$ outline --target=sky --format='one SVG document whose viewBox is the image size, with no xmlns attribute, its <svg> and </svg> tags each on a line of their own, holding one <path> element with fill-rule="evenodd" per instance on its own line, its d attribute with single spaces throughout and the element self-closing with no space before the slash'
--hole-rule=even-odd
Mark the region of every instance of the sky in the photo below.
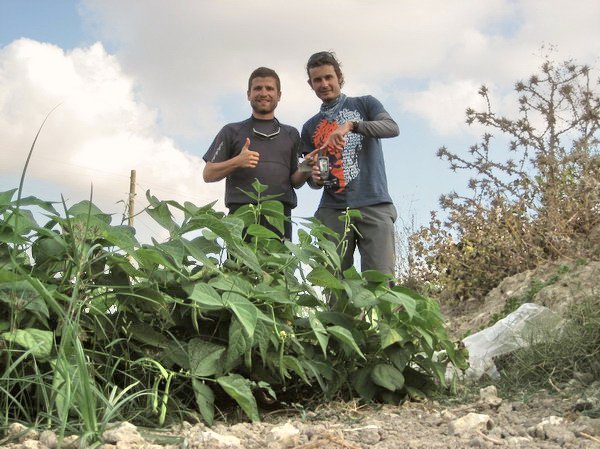
<svg viewBox="0 0 600 449">
<path fill-rule="evenodd" d="M 509 115 L 515 113 L 514 83 L 535 74 L 548 53 L 556 62 L 571 59 L 598 69 L 600 65 L 600 3 L 596 0 L 474 0 L 440 1 L 356 0 L 304 1 L 182 0 L 0 0 L 0 192 L 17 187 L 32 140 L 45 117 L 50 113 L 38 140 L 26 176 L 23 194 L 59 202 L 62 194 L 68 206 L 89 198 L 120 222 L 128 196 L 131 170 L 136 170 L 136 211 L 145 207 L 145 191 L 163 200 L 189 201 L 200 206 L 218 200 L 216 207 L 222 210 L 224 182 L 209 184 L 202 182 L 203 155 L 222 126 L 251 116 L 246 95 L 248 76 L 257 66 L 275 68 L 282 80 L 282 99 L 275 113 L 280 121 L 299 128 L 321 105 L 306 81 L 305 62 L 312 53 L 324 50 L 336 52 L 346 79 L 343 92 L 351 96 L 374 94 L 400 126 L 400 136 L 383 141 L 389 190 L 400 216 L 398 226 L 412 228 L 427 224 L 430 211 L 437 210 L 440 194 L 465 191 L 469 174 L 454 173 L 435 155 L 441 145 L 460 155 L 479 139 L 484 130 L 465 125 L 465 109 L 483 107 L 477 92 L 482 83 L 489 87 L 494 109 Z M 321 194 L 305 186 L 298 191 L 299 204 L 292 214 L 296 218 L 313 216 Z M 147 216 L 134 219 L 139 238 L 165 240 L 166 234 Z"/>
</svg>

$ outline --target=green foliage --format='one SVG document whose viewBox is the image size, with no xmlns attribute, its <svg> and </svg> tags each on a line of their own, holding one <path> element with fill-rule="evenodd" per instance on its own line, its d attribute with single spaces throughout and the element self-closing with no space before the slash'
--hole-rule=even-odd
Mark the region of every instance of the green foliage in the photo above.
<svg viewBox="0 0 600 449">
<path fill-rule="evenodd" d="M 486 129 L 482 141 L 470 147 L 467 156 L 455 154 L 444 148 L 439 149 L 438 156 L 448 161 L 452 170 L 467 170 L 474 174 L 468 185 L 473 195 L 460 196 L 454 192 L 441 197 L 440 203 L 446 215 L 444 220 L 433 214 L 430 225 L 413 234 L 411 244 L 417 261 L 421 262 L 419 281 L 439 286 L 445 297 L 461 300 L 471 297 L 482 297 L 505 277 L 533 268 L 542 262 L 567 257 L 575 259 L 583 257 L 597 260 L 600 256 L 598 234 L 600 227 L 600 156 L 598 149 L 600 126 L 600 97 L 591 77 L 591 69 L 569 62 L 557 65 L 547 60 L 541 67 L 541 73 L 514 85 L 518 96 L 518 117 L 508 118 L 492 111 L 490 93 L 484 85 L 479 92 L 488 107 L 483 111 L 467 110 L 467 123 L 480 125 Z M 505 161 L 493 151 L 494 133 L 508 143 L 508 157 Z"/>
<path fill-rule="evenodd" d="M 501 374 L 500 384 L 508 391 L 514 391 L 545 388 L 554 389 L 559 385 L 579 378 L 588 377 L 588 384 L 600 379 L 600 297 L 596 296 L 587 298 L 580 303 L 572 306 L 565 314 L 565 322 L 560 331 L 544 329 L 538 329 L 530 336 L 532 344 L 524 348 L 502 357 L 495 362 Z"/>
<path fill-rule="evenodd" d="M 332 232 L 314 219 L 299 234 L 299 243 L 283 241 L 259 224 L 262 216 L 280 230 L 284 221 L 283 207 L 272 198 L 261 197 L 261 184 L 255 184 L 258 205 L 243 207 L 230 217 L 214 210 L 211 204 L 200 207 L 188 202 L 162 201 L 148 193 L 148 214 L 170 234 L 166 241 L 140 245 L 132 228 L 111 224 L 111 219 L 90 201 L 82 201 L 58 213 L 51 204 L 32 198 L 14 201 L 14 191 L 0 193 L 0 350 L 0 406 L 3 429 L 9 421 L 18 420 L 85 434 L 94 439 L 110 420 L 125 419 L 162 425 L 172 416 L 192 414 L 212 424 L 216 411 L 236 403 L 251 420 L 260 420 L 260 392 L 288 402 L 299 402 L 317 389 L 327 398 L 337 397 L 396 402 L 409 395 L 425 394 L 431 384 L 443 385 L 446 362 L 465 368 L 465 355 L 448 339 L 437 302 L 400 287 L 388 288 L 388 277 L 375 272 L 358 273 L 354 268 L 342 273 L 336 247 L 327 238 Z M 39 226 L 25 204 L 44 209 L 46 222 Z"/>
</svg>

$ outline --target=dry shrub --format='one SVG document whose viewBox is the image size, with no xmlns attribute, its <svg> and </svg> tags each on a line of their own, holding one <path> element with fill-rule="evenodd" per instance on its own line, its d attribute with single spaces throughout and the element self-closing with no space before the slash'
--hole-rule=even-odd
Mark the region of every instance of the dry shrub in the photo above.
<svg viewBox="0 0 600 449">
<path fill-rule="evenodd" d="M 448 161 L 452 170 L 467 170 L 474 174 L 469 183 L 470 196 L 460 196 L 453 192 L 440 198 L 441 209 L 446 217 L 443 221 L 434 212 L 428 227 L 421 228 L 411 236 L 411 244 L 421 265 L 420 276 L 422 280 L 438 286 L 444 293 L 443 297 L 460 300 L 484 295 L 506 277 L 536 266 L 542 262 L 562 258 L 585 258 L 596 259 L 600 257 L 599 242 L 591 237 L 600 225 L 600 155 L 598 151 L 600 120 L 600 97 L 591 82 L 590 69 L 568 61 L 557 65 L 547 60 L 542 66 L 540 75 L 531 76 L 528 81 L 516 83 L 515 90 L 520 94 L 518 118 L 510 119 L 493 113 L 488 90 L 484 85 L 479 92 L 488 105 L 485 111 L 467 110 L 467 124 L 478 123 L 492 132 L 485 134 L 480 142 L 470 147 L 467 156 L 460 156 L 443 147 L 437 152 L 440 158 Z M 510 157 L 500 161 L 492 150 L 493 131 L 508 138 Z"/>
</svg>

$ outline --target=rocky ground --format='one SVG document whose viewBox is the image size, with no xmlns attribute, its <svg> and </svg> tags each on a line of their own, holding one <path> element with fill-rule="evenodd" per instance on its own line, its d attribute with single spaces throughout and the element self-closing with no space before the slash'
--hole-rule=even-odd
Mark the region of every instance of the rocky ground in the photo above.
<svg viewBox="0 0 600 449">
<path fill-rule="evenodd" d="M 492 387 L 483 388 L 469 400 L 451 402 L 431 400 L 379 407 L 332 403 L 309 410 L 281 411 L 268 413 L 260 423 L 216 424 L 211 428 L 199 423 L 186 423 L 164 431 L 141 429 L 127 423 L 117 423 L 103 434 L 101 449 L 217 449 L 225 448 L 264 449 L 365 449 L 496 448 L 546 448 L 585 449 L 600 448 L 600 382 L 582 374 L 564 384 L 552 385 L 551 391 L 540 391 L 518 398 L 507 398 Z M 503 282 L 482 304 L 468 304 L 459 312 L 450 310 L 448 320 L 452 333 L 457 337 L 477 330 L 488 322 L 491 315 L 499 312 L 508 298 L 526 290 L 532 279 L 551 276 L 557 266 L 545 270 L 518 275 Z M 532 300 L 550 307 L 591 294 L 598 294 L 595 290 L 600 274 L 600 263 L 571 267 L 569 274 L 547 285 Z M 56 435 L 49 431 L 38 433 L 13 423 L 2 449 L 56 449 L 58 445 Z M 62 442 L 61 447 L 72 449 L 79 447 L 78 437 L 72 436 Z"/>
<path fill-rule="evenodd" d="M 557 387 L 560 391 L 538 393 L 524 400 L 510 400 L 499 398 L 493 386 L 482 389 L 478 398 L 466 404 L 448 405 L 433 401 L 406 403 L 400 406 L 358 407 L 352 404 L 331 404 L 303 413 L 269 415 L 262 423 L 217 424 L 211 428 L 199 423 L 195 424 L 185 423 L 162 432 L 139 429 L 129 423 L 121 423 L 104 432 L 101 449 L 301 449 L 359 449 L 394 449 L 479 448 L 546 448 L 585 449 L 600 448 L 600 418 L 585 416 L 585 411 L 597 407 L 600 397 L 600 381 L 586 386 L 576 379 L 566 385 Z M 51 432 L 36 433 L 14 424 L 10 430 L 16 441 L 4 445 L 4 449 L 53 449 L 57 447 L 56 435 Z M 61 447 L 78 448 L 76 437 L 69 437 Z"/>
</svg>

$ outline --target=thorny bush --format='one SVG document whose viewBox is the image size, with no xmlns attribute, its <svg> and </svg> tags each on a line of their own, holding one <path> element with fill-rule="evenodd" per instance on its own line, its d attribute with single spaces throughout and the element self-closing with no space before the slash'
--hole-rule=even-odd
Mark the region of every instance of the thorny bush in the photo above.
<svg viewBox="0 0 600 449">
<path fill-rule="evenodd" d="M 488 130 L 480 142 L 473 145 L 465 156 L 455 154 L 442 146 L 437 156 L 448 161 L 452 170 L 465 170 L 474 174 L 468 185 L 471 196 L 461 196 L 454 192 L 441 197 L 440 202 L 445 220 L 433 212 L 429 226 L 422 228 L 411 237 L 411 245 L 420 264 L 413 272 L 421 283 L 427 282 L 443 291 L 442 298 L 457 300 L 483 296 L 506 277 L 536 266 L 542 262 L 562 258 L 600 258 L 600 155 L 598 151 L 600 119 L 600 101 L 597 82 L 592 81 L 590 68 L 568 61 L 558 65 L 547 60 L 541 67 L 541 73 L 515 84 L 519 104 L 518 117 L 507 118 L 492 111 L 490 93 L 484 85 L 479 91 L 488 106 L 484 111 L 466 110 L 467 124 L 479 124 Z M 495 132 L 508 142 L 508 151 L 492 151 Z M 497 154 L 510 154 L 505 161 Z"/>
</svg>

